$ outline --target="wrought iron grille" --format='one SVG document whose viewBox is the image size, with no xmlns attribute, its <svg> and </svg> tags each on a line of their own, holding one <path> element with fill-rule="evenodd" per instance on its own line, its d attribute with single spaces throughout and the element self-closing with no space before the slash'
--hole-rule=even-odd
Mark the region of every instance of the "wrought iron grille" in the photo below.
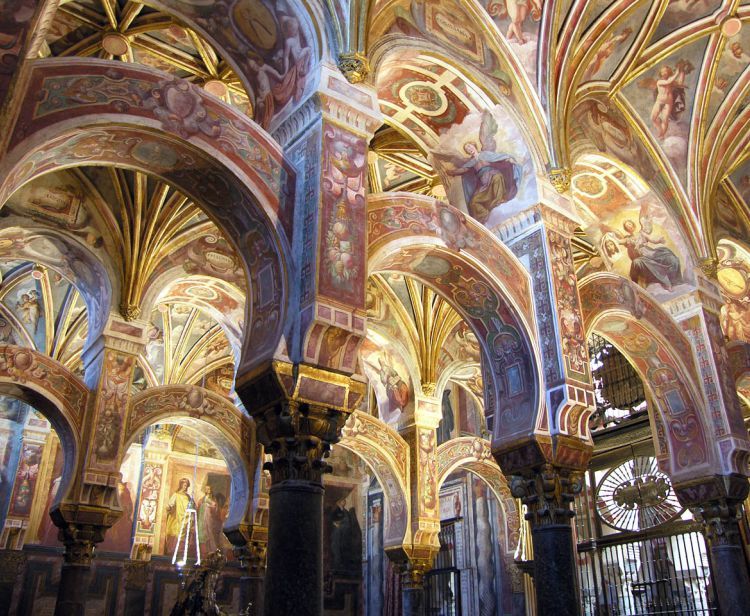
<svg viewBox="0 0 750 616">
<path fill-rule="evenodd" d="M 590 422 L 592 430 L 606 427 L 636 413 L 645 413 L 645 393 L 641 379 L 629 362 L 610 342 L 596 333 L 592 333 L 589 339 L 589 348 L 592 376 L 596 392 L 597 411 L 592 415 Z"/>
<path fill-rule="evenodd" d="M 425 616 L 461 616 L 461 590 L 460 573 L 456 565 L 456 530 L 454 521 L 442 522 L 439 538 L 441 546 L 435 560 L 434 567 L 425 577 Z"/>
<path fill-rule="evenodd" d="M 581 590 L 582 612 L 585 616 L 686 615 L 707 615 L 717 613 L 715 599 L 709 583 L 709 563 L 702 534 L 694 529 L 669 535 L 628 540 L 620 536 L 611 541 L 590 542 L 578 546 L 578 567 Z"/>
</svg>

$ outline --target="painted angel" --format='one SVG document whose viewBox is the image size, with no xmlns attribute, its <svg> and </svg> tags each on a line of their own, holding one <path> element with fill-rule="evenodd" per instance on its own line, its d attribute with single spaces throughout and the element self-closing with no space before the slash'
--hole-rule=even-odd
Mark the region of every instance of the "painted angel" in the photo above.
<svg viewBox="0 0 750 616">
<path fill-rule="evenodd" d="M 631 262 L 629 275 L 632 280 L 644 288 L 650 284 L 657 283 L 670 292 L 675 284 L 683 283 L 680 260 L 677 255 L 665 245 L 666 241 L 664 237 L 657 236 L 654 231 L 653 218 L 648 201 L 643 200 L 639 216 L 640 230 L 632 219 L 626 219 L 623 224 L 624 234 L 603 225 L 602 230 L 606 231 L 602 241 L 605 250 L 610 258 L 617 251 L 615 243 L 624 247 Z"/>
<path fill-rule="evenodd" d="M 462 147 L 468 158 L 457 157 L 443 154 L 435 154 L 438 159 L 446 160 L 454 167 L 446 172 L 450 176 L 462 176 L 463 190 L 469 214 L 482 223 L 486 222 L 492 210 L 499 205 L 511 200 L 516 196 L 522 177 L 522 168 L 511 156 L 496 151 L 495 135 L 498 129 L 496 120 L 489 111 L 484 111 L 482 118 L 478 143 L 470 140 Z"/>
<path fill-rule="evenodd" d="M 16 303 L 16 307 L 22 312 L 22 320 L 23 322 L 32 326 L 34 336 L 37 332 L 38 325 L 41 315 L 41 307 L 39 301 L 39 296 L 36 290 L 30 290 L 29 292 L 22 295 L 21 300 Z"/>
<path fill-rule="evenodd" d="M 694 70 L 694 66 L 689 61 L 681 59 L 677 61 L 675 68 L 665 65 L 660 68 L 658 74 L 658 79 L 648 78 L 639 81 L 639 88 L 654 90 L 655 99 L 651 114 L 651 120 L 659 139 L 664 139 L 671 121 L 677 121 L 686 108 L 685 85 L 686 76 Z"/>
</svg>

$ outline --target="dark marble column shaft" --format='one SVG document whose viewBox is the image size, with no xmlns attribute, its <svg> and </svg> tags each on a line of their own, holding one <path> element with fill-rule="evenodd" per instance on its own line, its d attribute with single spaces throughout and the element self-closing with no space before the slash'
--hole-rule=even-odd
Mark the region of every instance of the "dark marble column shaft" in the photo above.
<svg viewBox="0 0 750 616">
<path fill-rule="evenodd" d="M 575 560 L 575 549 L 571 525 L 574 515 L 571 506 L 575 494 L 579 492 L 584 482 L 581 471 L 545 464 L 522 475 L 511 476 L 511 489 L 514 496 L 521 499 L 527 507 L 526 520 L 530 523 L 533 549 L 535 595 L 537 614 L 541 616 L 578 616 L 581 612 L 581 604 L 579 600 Z"/>
<path fill-rule="evenodd" d="M 425 616 L 425 611 L 424 588 L 422 584 L 418 585 L 404 586 L 402 592 L 402 610 L 404 616 Z"/>
<path fill-rule="evenodd" d="M 91 577 L 91 563 L 64 562 L 62 566 L 54 616 L 85 616 L 86 599 Z"/>
<path fill-rule="evenodd" d="M 321 616 L 323 612 L 323 501 L 324 489 L 320 483 L 303 480 L 286 480 L 272 486 L 269 491 L 269 532 L 265 586 L 264 615 L 269 616 Z"/>
<path fill-rule="evenodd" d="M 572 531 L 570 523 L 542 526 L 532 529 L 532 537 L 534 560 L 534 575 L 537 612 L 540 616 L 552 615 L 567 616 L 576 616 L 579 612 L 576 572 Z"/>
</svg>

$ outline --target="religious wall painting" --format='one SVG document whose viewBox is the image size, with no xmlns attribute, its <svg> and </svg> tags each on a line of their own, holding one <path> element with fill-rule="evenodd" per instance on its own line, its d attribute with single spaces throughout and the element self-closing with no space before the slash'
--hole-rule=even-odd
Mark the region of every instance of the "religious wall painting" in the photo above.
<svg viewBox="0 0 750 616">
<path fill-rule="evenodd" d="M 8 516 L 28 518 L 31 513 L 32 505 L 39 477 L 40 465 L 42 460 L 43 444 L 24 439 L 22 444 L 8 510 Z"/>
<path fill-rule="evenodd" d="M 120 442 L 122 438 L 123 418 L 126 412 L 135 361 L 135 357 L 109 349 L 105 354 L 101 379 L 99 384 L 98 405 L 93 447 L 96 462 L 101 465 L 107 465 L 115 459 L 118 453 Z"/>
<path fill-rule="evenodd" d="M 711 14 L 718 9 L 721 3 L 719 0 L 670 0 L 668 3 L 657 28 L 651 40 L 651 43 L 668 36 L 684 25 L 697 21 L 701 18 Z"/>
<path fill-rule="evenodd" d="M 710 100 L 707 112 L 707 118 L 709 122 L 714 118 L 716 113 L 727 97 L 740 76 L 750 64 L 750 29 L 743 27 L 738 33 L 730 37 L 726 38 L 723 49 L 719 58 L 711 89 L 709 94 Z"/>
<path fill-rule="evenodd" d="M 37 498 L 38 502 L 41 501 L 42 510 L 40 518 L 40 522 L 37 531 L 37 540 L 40 544 L 52 547 L 60 547 L 62 544 L 59 539 L 57 526 L 53 523 L 49 513 L 58 496 L 58 492 L 61 484 L 62 478 L 64 458 L 62 448 L 57 441 L 53 445 L 54 449 L 52 467 L 47 477 L 48 483 L 44 485 L 44 489 Z"/>
<path fill-rule="evenodd" d="M 479 222 L 491 227 L 504 218 L 527 208 L 538 200 L 533 161 L 520 131 L 503 107 L 497 106 L 491 109 L 469 115 L 463 123 L 453 127 L 441 136 L 439 147 L 432 154 L 433 163 L 443 176 L 449 202 L 466 211 Z"/>
<path fill-rule="evenodd" d="M 205 554 L 220 547 L 226 551 L 228 547 L 228 540 L 224 537 L 222 529 L 229 510 L 230 488 L 231 482 L 228 472 L 221 470 L 222 464 L 217 464 L 218 468 L 212 468 L 200 463 L 196 466 L 189 465 L 189 456 L 184 456 L 181 462 L 176 457 L 168 467 L 166 497 L 162 514 L 163 524 L 162 530 L 163 544 L 163 554 L 170 555 L 174 553 L 180 531 L 191 499 L 195 507 L 201 553 Z"/>
<path fill-rule="evenodd" d="M 717 250 L 718 265 L 717 278 L 724 303 L 721 309 L 721 326 L 725 337 L 730 341 L 739 341 L 750 343 L 750 253 L 743 247 L 731 241 L 724 240 L 719 243 Z"/>
<path fill-rule="evenodd" d="M 16 339 L 22 338 L 31 341 L 33 348 L 46 353 L 47 329 L 47 318 L 43 301 L 43 290 L 37 277 L 28 276 L 20 276 L 14 280 L 7 280 L 0 294 L 0 300 L 8 311 L 12 313 L 15 323 L 20 323 L 25 331 L 23 334 L 17 331 Z M 11 321 L 7 317 L 5 321 Z"/>
<path fill-rule="evenodd" d="M 690 253 L 672 216 L 653 193 L 633 177 L 602 159 L 590 159 L 589 163 L 579 165 L 573 181 L 573 192 L 585 222 L 585 230 L 597 248 L 606 268 L 632 280 L 657 298 L 671 297 L 688 290 L 694 277 Z"/>
<path fill-rule="evenodd" d="M 412 415 L 414 408 L 414 395 L 409 371 L 401 353 L 390 341 L 372 331 L 361 345 L 360 352 L 361 362 L 377 402 L 379 418 L 389 425 L 397 425 L 408 417 Z"/>
<path fill-rule="evenodd" d="M 664 153 L 681 179 L 686 180 L 688 146 L 691 118 L 696 86 L 707 43 L 705 38 L 683 48 L 638 77 L 624 88 L 624 95 L 633 106 L 657 143 Z"/>
<path fill-rule="evenodd" d="M 267 129 L 275 117 L 301 101 L 308 88 L 308 80 L 315 61 L 310 31 L 297 15 L 294 7 L 286 0 L 275 2 L 260 0 L 219 0 L 215 2 L 204 2 L 200 0 L 167 0 L 166 5 L 170 5 L 193 20 L 221 45 L 247 78 L 251 88 L 252 105 L 255 110 L 255 120 Z"/>
<path fill-rule="evenodd" d="M 109 551 L 130 554 L 134 528 L 135 508 L 141 468 L 141 447 L 137 445 L 128 449 L 120 469 L 121 477 L 117 484 L 117 498 L 123 514 L 107 532 L 104 541 L 97 548 L 102 551 Z"/>
<path fill-rule="evenodd" d="M 542 12 L 545 0 L 523 0 L 519 2 L 515 0 L 482 0 L 482 4 L 495 23 L 517 57 L 520 65 L 526 69 L 532 84 L 536 85 L 537 50 L 541 25 Z"/>
</svg>

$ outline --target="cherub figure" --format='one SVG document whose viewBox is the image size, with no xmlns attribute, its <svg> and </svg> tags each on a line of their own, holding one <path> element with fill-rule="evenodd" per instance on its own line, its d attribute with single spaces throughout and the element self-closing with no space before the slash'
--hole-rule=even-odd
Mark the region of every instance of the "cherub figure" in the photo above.
<svg viewBox="0 0 750 616">
<path fill-rule="evenodd" d="M 676 62 L 675 69 L 664 64 L 659 70 L 658 79 L 644 79 L 639 82 L 639 87 L 654 90 L 655 99 L 651 114 L 651 120 L 659 139 L 664 139 L 671 121 L 677 121 L 686 108 L 685 89 L 685 77 L 695 69 L 689 61 L 680 59 Z"/>
<path fill-rule="evenodd" d="M 32 326 L 33 328 L 33 334 L 36 335 L 41 314 L 41 306 L 39 302 L 39 296 L 36 290 L 32 289 L 28 293 L 24 293 L 21 297 L 21 300 L 16 303 L 16 307 L 21 311 L 23 322 Z"/>
<path fill-rule="evenodd" d="M 489 111 L 484 111 L 480 127 L 479 142 L 469 141 L 462 147 L 468 158 L 436 153 L 435 157 L 451 163 L 452 169 L 447 170 L 447 174 L 453 176 L 462 176 L 463 190 L 469 214 L 482 223 L 486 222 L 492 210 L 499 205 L 513 199 L 516 195 L 522 179 L 522 168 L 510 155 L 497 152 L 495 138 L 498 128 L 496 120 Z"/>
</svg>

